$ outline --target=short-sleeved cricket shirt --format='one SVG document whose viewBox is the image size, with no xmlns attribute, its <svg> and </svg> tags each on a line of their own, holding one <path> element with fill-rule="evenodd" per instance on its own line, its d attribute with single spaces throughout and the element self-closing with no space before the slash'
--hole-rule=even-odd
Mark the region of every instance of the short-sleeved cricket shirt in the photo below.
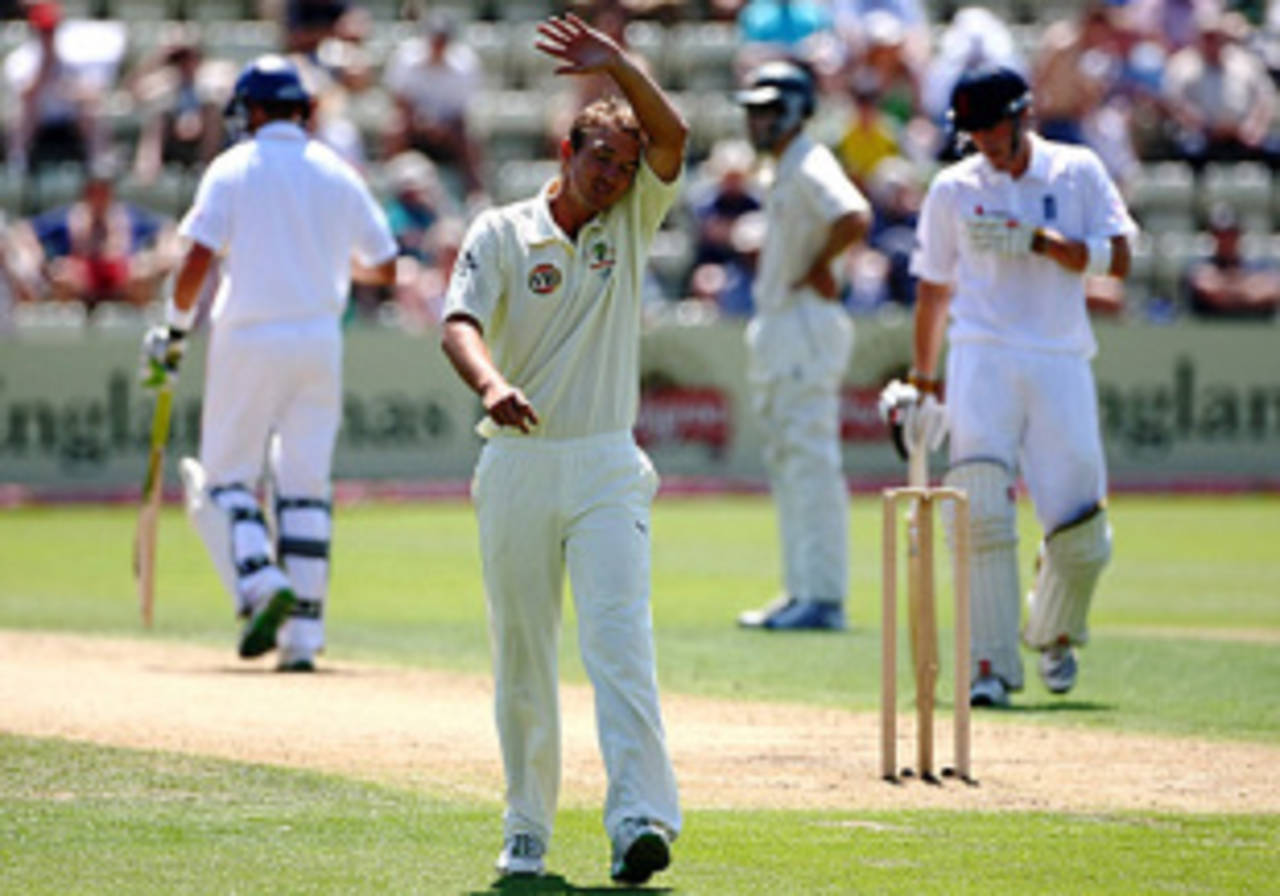
<svg viewBox="0 0 1280 896">
<path fill-rule="evenodd" d="M 370 267 L 394 256 L 397 248 L 383 212 L 356 171 L 328 147 L 308 137 L 298 125 L 276 121 L 258 128 L 253 139 L 234 145 L 214 160 L 202 179 L 193 205 L 179 226 L 180 233 L 225 257 L 222 280 L 211 317 L 220 326 L 341 316 L 347 302 L 352 254 Z"/>
<path fill-rule="evenodd" d="M 534 434 L 546 438 L 567 439 L 631 429 L 637 413 L 642 282 L 649 248 L 662 219 L 678 194 L 681 177 L 665 183 L 642 161 L 630 190 L 614 205 L 585 224 L 573 240 L 553 220 L 548 202 L 558 182 L 552 181 L 535 197 L 482 213 L 471 225 L 451 278 L 443 313 L 473 318 L 481 326 L 495 364 L 509 382 L 522 390 L 541 419 Z M 484 435 L 520 436 L 519 430 L 485 425 Z"/>
<path fill-rule="evenodd" d="M 1097 347 L 1087 316 L 1084 278 L 1039 255 L 1010 258 L 995 253 L 974 251 L 969 242 L 965 220 L 980 216 L 1003 216 L 1054 229 L 1075 240 L 1137 235 L 1137 227 L 1098 157 L 1088 148 L 1048 141 L 1030 133 L 1031 153 L 1028 168 L 1018 180 L 993 168 L 982 155 L 976 153 L 944 169 L 929 187 L 917 227 L 917 247 L 912 260 L 912 272 L 927 281 L 952 285 L 950 342 L 986 342 L 1092 357 Z"/>
</svg>

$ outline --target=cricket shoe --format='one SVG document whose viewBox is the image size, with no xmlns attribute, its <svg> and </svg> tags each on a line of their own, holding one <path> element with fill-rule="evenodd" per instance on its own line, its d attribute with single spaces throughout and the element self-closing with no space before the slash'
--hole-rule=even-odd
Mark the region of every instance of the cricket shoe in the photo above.
<svg viewBox="0 0 1280 896">
<path fill-rule="evenodd" d="M 297 602 L 295 595 L 289 588 L 281 588 L 254 610 L 243 630 L 239 644 L 239 656 L 248 659 L 260 656 L 275 648 L 278 631 Z"/>
<path fill-rule="evenodd" d="M 541 839 L 531 834 L 516 834 L 507 838 L 495 864 L 495 869 L 501 877 L 522 876 L 526 877 L 541 876 L 545 871 L 545 845 Z"/>
<path fill-rule="evenodd" d="M 615 882 L 633 885 L 645 884 L 654 873 L 664 870 L 670 863 L 670 840 L 664 829 L 655 823 L 643 818 L 627 818 L 620 823 L 614 837 L 611 876 Z"/>
<path fill-rule="evenodd" d="M 295 651 L 281 647 L 278 657 L 277 672 L 288 672 L 305 673 L 314 672 L 316 668 L 313 653 L 301 651 Z"/>
<path fill-rule="evenodd" d="M 740 627 L 782 631 L 789 630 L 822 630 L 843 631 L 846 627 L 843 605 L 838 602 L 800 599 L 788 596 L 782 596 L 762 609 L 742 612 L 737 619 Z"/>
<path fill-rule="evenodd" d="M 1070 691 L 1076 682 L 1078 671 L 1076 652 L 1071 645 L 1061 641 L 1041 651 L 1038 666 L 1039 674 L 1046 688 L 1054 694 L 1064 694 Z"/>
<path fill-rule="evenodd" d="M 972 683 L 970 693 L 970 707 L 1007 707 L 1010 703 L 1007 686 L 999 677 L 992 675 L 985 675 L 978 678 Z"/>
</svg>

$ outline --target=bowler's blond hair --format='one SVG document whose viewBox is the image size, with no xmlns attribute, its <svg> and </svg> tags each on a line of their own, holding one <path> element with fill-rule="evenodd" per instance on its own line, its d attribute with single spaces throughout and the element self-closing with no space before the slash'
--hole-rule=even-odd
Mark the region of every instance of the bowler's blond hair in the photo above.
<svg viewBox="0 0 1280 896">
<path fill-rule="evenodd" d="M 632 107 L 619 96 L 608 96 L 592 102 L 579 111 L 572 122 L 569 134 L 571 148 L 575 152 L 581 149 L 585 143 L 589 132 L 602 129 L 620 132 L 630 136 L 643 146 L 644 134 Z"/>
</svg>

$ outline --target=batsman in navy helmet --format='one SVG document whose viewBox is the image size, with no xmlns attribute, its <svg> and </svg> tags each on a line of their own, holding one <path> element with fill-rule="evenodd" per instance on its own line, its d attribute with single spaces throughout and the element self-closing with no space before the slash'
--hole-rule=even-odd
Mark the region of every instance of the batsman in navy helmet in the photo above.
<svg viewBox="0 0 1280 896">
<path fill-rule="evenodd" d="M 843 477 L 838 418 L 838 390 L 852 350 L 852 324 L 842 304 L 841 257 L 870 227 L 870 207 L 828 149 L 804 131 L 816 107 L 815 83 L 810 73 L 796 61 L 778 60 L 762 64 L 750 74 L 735 100 L 745 108 L 748 137 L 762 155 L 771 157 L 773 174 L 765 196 L 766 235 L 753 288 L 754 315 L 747 331 L 749 377 L 753 406 L 766 432 L 765 459 L 779 519 L 783 592 L 769 605 L 739 614 L 739 625 L 773 631 L 844 628 L 848 576 L 847 487 Z"/>
<path fill-rule="evenodd" d="M 324 648 L 331 529 L 331 459 L 341 415 L 342 318 L 352 275 L 373 283 L 394 283 L 396 245 L 382 210 L 360 176 L 347 162 L 304 130 L 312 99 L 294 63 L 270 54 L 253 61 L 237 79 L 227 113 L 244 136 L 211 161 L 178 231 L 190 243 L 178 270 L 162 324 L 148 330 L 143 347 L 148 369 L 164 372 L 147 383 L 159 387 L 176 376 L 206 276 L 220 281 L 209 317 L 212 332 L 206 364 L 198 458 L 184 458 L 180 465 L 188 512 L 244 625 L 237 648 L 246 660 L 277 650 L 277 667 L 287 672 L 313 670 L 316 655 Z M 275 499 L 269 515 L 258 501 L 258 484 L 265 474 Z"/>
<path fill-rule="evenodd" d="M 233 140 L 253 131 L 259 125 L 251 123 L 251 108 L 260 110 L 261 120 L 297 117 L 304 125 L 311 113 L 312 97 L 296 65 L 286 57 L 274 54 L 266 54 L 250 62 L 239 75 L 224 111 Z"/>
<path fill-rule="evenodd" d="M 983 67 L 964 73 L 958 80 L 952 92 L 947 118 L 951 130 L 962 147 L 970 145 L 972 132 L 988 130 L 1005 120 L 1010 120 L 1010 154 L 1016 154 L 1024 135 L 1032 96 L 1027 82 L 1018 72 L 1006 67 Z"/>
<path fill-rule="evenodd" d="M 944 168 L 931 183 L 921 210 L 911 270 L 917 276 L 912 367 L 908 384 L 892 383 L 882 396 L 882 408 L 899 423 L 906 448 L 913 455 L 937 449 L 949 434 L 947 484 L 968 492 L 971 517 L 972 665 L 969 684 L 971 705 L 1003 705 L 1025 685 L 1019 643 L 1039 654 L 1038 670 L 1046 691 L 1065 694 L 1077 683 L 1077 649 L 1088 641 L 1087 615 L 1095 587 L 1111 553 L 1111 530 L 1105 509 L 1107 485 L 1091 360 L 1097 348 L 1086 309 L 1085 279 L 1094 275 L 1125 276 L 1136 226 L 1098 156 L 1088 148 L 1043 139 L 1029 127 L 1031 93 L 1023 76 L 1007 68 L 985 67 L 963 75 L 953 90 L 949 117 L 953 132 L 978 151 Z M 1019 479 L 1025 486 L 1045 536 L 1024 623 L 1018 565 L 1016 497 Z M 939 356 L 947 340 L 945 404 Z"/>
</svg>

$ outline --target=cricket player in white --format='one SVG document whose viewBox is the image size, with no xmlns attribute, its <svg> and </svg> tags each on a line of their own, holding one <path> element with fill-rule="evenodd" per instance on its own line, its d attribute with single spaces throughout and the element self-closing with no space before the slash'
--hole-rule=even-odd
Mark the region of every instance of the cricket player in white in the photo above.
<svg viewBox="0 0 1280 896">
<path fill-rule="evenodd" d="M 496 687 L 495 712 L 507 785 L 503 847 L 496 866 L 500 874 L 543 874 L 558 796 L 560 759 L 557 659 L 564 573 L 567 568 L 578 616 L 580 653 L 595 690 L 598 737 L 608 779 L 603 821 L 613 844 L 611 876 L 636 885 L 667 866 L 682 819 L 659 710 L 650 604 L 650 507 L 658 476 L 631 436 L 638 404 L 641 283 L 650 243 L 679 190 L 687 126 L 660 90 L 610 38 L 571 15 L 540 23 L 538 48 L 561 61 L 558 74 L 607 73 L 626 97 L 603 100 L 581 111 L 560 150 L 561 174 L 532 199 L 485 212 L 472 223 L 446 297 L 443 348 L 465 382 L 480 395 L 486 414 L 479 428 L 487 438 L 471 484 L 479 526 Z"/>
<path fill-rule="evenodd" d="M 1078 677 L 1075 647 L 1088 641 L 1087 612 L 1100 573 L 1111 555 L 1111 533 L 1105 510 L 1106 472 L 1090 358 L 1097 352 L 1084 301 L 1086 275 L 1126 276 L 1136 227 L 1099 159 L 1090 149 L 1043 140 L 1027 126 L 1030 93 L 1024 78 L 1007 68 L 983 68 L 962 76 L 952 94 L 951 124 L 979 150 L 947 168 L 930 185 L 919 220 L 913 270 L 918 277 L 912 380 L 919 398 L 903 426 L 910 451 L 925 451 L 937 446 L 950 427 L 950 466 L 944 481 L 967 491 L 971 506 L 972 671 L 970 701 L 974 705 L 1003 705 L 1024 683 L 1019 649 L 1020 592 L 1016 548 L 1015 482 L 1021 473 L 1045 535 L 1022 639 L 1040 654 L 1039 671 L 1049 691 L 1065 693 Z M 937 368 L 949 311 L 946 402 L 942 405 Z"/>
<path fill-rule="evenodd" d="M 747 330 L 751 400 L 765 427 L 765 458 L 777 511 L 782 553 L 784 593 L 766 608 L 740 613 L 739 625 L 769 630 L 844 629 L 848 574 L 848 494 L 843 474 L 839 435 L 839 390 L 852 350 L 853 326 L 841 303 L 833 262 L 865 234 L 870 224 L 870 205 L 846 176 L 831 152 L 804 132 L 805 121 L 815 110 L 815 87 L 809 72 L 790 61 L 771 61 L 755 69 L 736 98 L 746 109 L 749 135 L 756 150 L 773 156 L 776 163 L 765 201 L 767 229 L 753 292 L 756 312 Z"/>
<path fill-rule="evenodd" d="M 278 669 L 309 672 L 324 643 L 323 611 L 327 595 L 331 525 L 330 480 L 332 453 L 341 417 L 341 317 L 346 303 L 354 257 L 363 280 L 393 283 L 396 245 L 381 209 L 355 170 L 303 130 L 312 102 L 294 65 L 281 57 L 268 54 L 251 63 L 238 78 L 228 110 L 252 135 L 215 158 L 204 174 L 192 207 L 179 225 L 190 246 L 179 269 L 165 324 L 148 331 L 143 352 L 159 382 L 175 374 L 204 280 L 217 256 L 222 256 L 222 277 L 212 310 L 198 461 L 189 457 L 180 464 L 189 516 L 204 541 L 238 614 L 248 618 L 238 649 L 243 658 L 259 656 L 279 646 Z M 254 491 L 268 462 L 274 496 L 275 540 Z"/>
</svg>

